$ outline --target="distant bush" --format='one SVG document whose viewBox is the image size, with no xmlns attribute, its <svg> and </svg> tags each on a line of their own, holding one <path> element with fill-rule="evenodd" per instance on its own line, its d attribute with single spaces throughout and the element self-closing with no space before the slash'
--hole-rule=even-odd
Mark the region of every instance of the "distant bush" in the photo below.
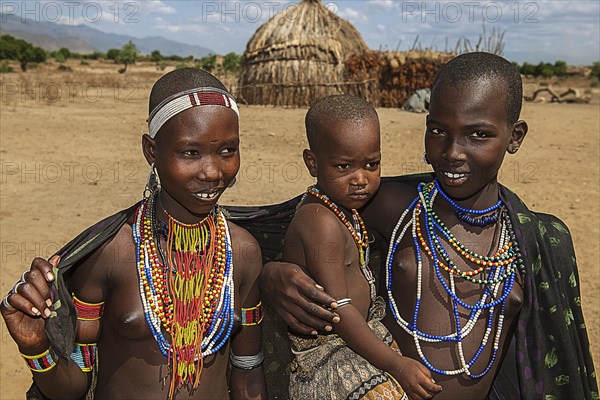
<svg viewBox="0 0 600 400">
<path fill-rule="evenodd" d="M 593 63 L 591 73 L 591 77 L 595 77 L 596 79 L 600 79 L 600 61 Z"/>
<path fill-rule="evenodd" d="M 0 73 L 10 73 L 14 72 L 14 70 L 9 64 L 7 61 L 2 61 L 4 62 L 0 63 Z"/>
<path fill-rule="evenodd" d="M 520 67 L 518 63 L 513 63 L 517 68 L 521 74 L 530 76 L 547 78 L 557 76 L 555 77 L 559 77 L 566 76 L 567 72 L 567 63 L 561 60 L 557 60 L 554 64 L 541 62 L 537 65 L 530 64 L 525 61 Z"/>
</svg>

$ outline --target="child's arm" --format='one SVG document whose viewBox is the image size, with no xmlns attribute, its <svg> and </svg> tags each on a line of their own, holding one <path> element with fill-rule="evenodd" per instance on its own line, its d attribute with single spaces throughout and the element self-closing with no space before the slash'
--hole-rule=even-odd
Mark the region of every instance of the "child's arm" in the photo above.
<svg viewBox="0 0 600 400">
<path fill-rule="evenodd" d="M 347 236 L 335 216 L 316 203 L 302 206 L 296 217 L 301 221 L 296 231 L 299 235 L 304 250 L 307 270 L 317 283 L 321 284 L 329 294 L 338 300 L 349 297 L 346 279 L 345 250 Z M 340 307 L 336 310 L 342 319 L 335 326 L 336 331 L 352 350 L 364 358 L 377 368 L 388 372 L 400 383 L 411 398 L 428 398 L 441 390 L 440 386 L 433 383 L 430 372 L 417 362 L 408 358 L 401 356 L 380 340 L 370 328 L 361 313 L 351 304 Z"/>
<path fill-rule="evenodd" d="M 232 238 L 235 234 L 234 245 L 234 267 L 236 272 L 240 272 L 242 276 L 239 287 L 239 301 L 242 308 L 247 310 L 242 317 L 242 325 L 236 334 L 232 338 L 230 357 L 230 361 L 232 365 L 229 383 L 231 399 L 267 399 L 266 383 L 262 363 L 261 334 L 261 326 L 260 322 L 262 318 L 258 280 L 262 266 L 260 247 L 254 238 L 247 231 L 229 224 L 232 228 Z"/>
</svg>

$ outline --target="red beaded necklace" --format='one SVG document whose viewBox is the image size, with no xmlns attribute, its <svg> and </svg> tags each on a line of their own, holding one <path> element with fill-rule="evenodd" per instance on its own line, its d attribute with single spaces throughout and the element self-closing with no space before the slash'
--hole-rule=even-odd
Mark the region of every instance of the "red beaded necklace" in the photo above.
<svg viewBox="0 0 600 400">
<path fill-rule="evenodd" d="M 340 220 L 346 227 L 356 243 L 359 253 L 359 260 L 361 265 L 364 265 L 366 261 L 365 252 L 369 245 L 368 233 L 361 217 L 356 209 L 352 209 L 353 216 L 358 223 L 361 233 L 357 233 L 357 231 L 348 220 L 342 211 L 340 211 L 336 204 L 331 201 L 327 196 L 319 192 L 315 185 L 308 188 L 307 193 L 308 193 L 322 201 Z"/>
</svg>

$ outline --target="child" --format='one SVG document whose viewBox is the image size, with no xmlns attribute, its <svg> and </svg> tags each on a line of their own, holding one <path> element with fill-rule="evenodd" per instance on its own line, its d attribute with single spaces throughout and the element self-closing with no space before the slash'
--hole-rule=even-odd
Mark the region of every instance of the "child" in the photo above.
<svg viewBox="0 0 600 400">
<path fill-rule="evenodd" d="M 405 356 L 422 360 L 444 389 L 435 399 L 483 399 L 598 398 L 598 390 L 581 308 L 577 269 L 570 235 L 565 225 L 556 217 L 530 211 L 515 194 L 496 181 L 505 153 L 513 154 L 519 149 L 528 130 L 527 124 L 520 119 L 522 84 L 518 72 L 506 59 L 487 53 L 469 53 L 457 57 L 442 67 L 433 85 L 425 141 L 425 157 L 432 165 L 434 174 L 394 178 L 382 184 L 378 193 L 363 211 L 365 221 L 388 251 L 383 268 L 389 311 L 384 321 Z M 301 296 L 323 303 L 329 302 L 323 292 L 316 295 L 307 278 L 300 286 L 298 277 L 286 279 L 293 269 L 288 265 L 270 264 L 264 272 L 263 287 L 271 296 L 294 298 L 297 305 L 293 310 L 312 311 Z M 303 332 L 307 326 L 321 327 L 302 315 L 290 320 L 286 310 L 281 315 Z M 299 286 L 299 297 L 284 284 L 274 288 L 269 282 L 280 274 L 276 281 Z M 331 321 L 335 314 L 320 310 L 313 316 Z M 273 300 L 274 305 L 288 306 Z"/>
<path fill-rule="evenodd" d="M 295 357 L 291 369 L 290 395 L 291 399 L 340 399 L 366 397 L 396 399 L 407 398 L 400 384 L 409 376 L 415 374 L 419 389 L 434 394 L 440 389 L 432 382 L 430 372 L 417 362 L 401 356 L 389 333 L 380 321 L 383 316 L 385 307 L 382 299 L 376 296 L 375 283 L 368 266 L 369 238 L 361 218 L 356 209 L 361 208 L 375 193 L 379 187 L 380 155 L 379 121 L 374 108 L 362 98 L 345 95 L 324 98 L 311 107 L 306 116 L 306 129 L 310 150 L 303 150 L 304 161 L 311 175 L 317 178 L 316 186 L 310 187 L 286 233 L 284 260 L 304 266 L 305 270 L 336 299 L 341 322 L 336 325 L 335 333 L 309 337 L 291 333 L 290 338 Z"/>
<path fill-rule="evenodd" d="M 154 84 L 150 97 L 149 133 L 142 137 L 143 151 L 151 170 L 143 202 L 91 227 L 60 251 L 51 264 L 37 258 L 2 303 L 1 311 L 9 331 L 30 368 L 37 388 L 30 390 L 29 397 L 80 398 L 86 394 L 100 398 L 258 398 L 266 398 L 261 349 L 261 309 L 257 280 L 262 264 L 258 244 L 249 233 L 227 221 L 217 205 L 218 199 L 237 174 L 240 162 L 238 112 L 235 102 L 221 82 L 205 71 L 186 67 L 165 75 Z M 229 358 L 233 367 L 228 383 L 227 374 Z"/>
</svg>

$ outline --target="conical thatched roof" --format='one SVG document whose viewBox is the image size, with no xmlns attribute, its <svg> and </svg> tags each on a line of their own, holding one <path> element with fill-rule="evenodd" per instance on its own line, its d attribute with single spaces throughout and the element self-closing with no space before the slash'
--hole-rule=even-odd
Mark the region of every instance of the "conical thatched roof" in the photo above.
<svg viewBox="0 0 600 400">
<path fill-rule="evenodd" d="M 324 96 L 337 93 L 348 92 L 344 76 L 344 62 L 350 55 L 367 51 L 368 47 L 356 29 L 347 21 L 339 17 L 322 4 L 320 0 L 305 0 L 275 15 L 258 29 L 248 43 L 242 63 L 239 89 L 241 100 L 251 104 L 264 104 L 290 106 L 307 106 Z"/>
</svg>

